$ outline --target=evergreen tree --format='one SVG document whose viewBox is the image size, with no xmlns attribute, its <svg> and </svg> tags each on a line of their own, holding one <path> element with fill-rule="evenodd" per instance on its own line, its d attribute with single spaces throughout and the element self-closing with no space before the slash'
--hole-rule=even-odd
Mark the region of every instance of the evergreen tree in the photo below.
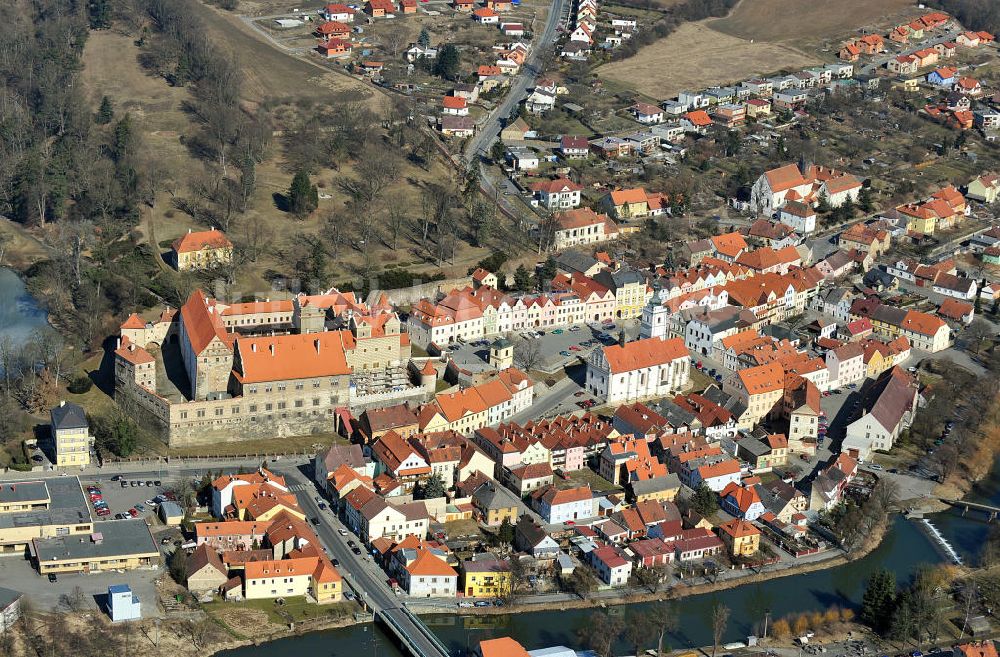
<svg viewBox="0 0 1000 657">
<path fill-rule="evenodd" d="M 531 274 L 523 264 L 520 264 L 514 272 L 514 286 L 515 290 L 522 292 L 528 291 L 531 287 Z"/>
<path fill-rule="evenodd" d="M 115 125 L 113 130 L 111 150 L 113 158 L 118 165 L 131 161 L 137 150 L 138 142 L 133 126 L 130 114 L 126 113 Z"/>
<path fill-rule="evenodd" d="M 498 530 L 497 535 L 500 542 L 506 545 L 510 545 L 513 544 L 515 535 L 515 526 L 511 523 L 509 518 L 505 518 Z"/>
<path fill-rule="evenodd" d="M 692 496 L 690 500 L 690 507 L 702 516 L 709 516 L 715 513 L 718 509 L 718 498 L 715 492 L 711 490 L 708 486 L 702 483 Z"/>
<path fill-rule="evenodd" d="M 820 193 L 818 201 L 817 208 L 816 208 L 819 213 L 827 213 L 831 211 L 831 206 L 827 195 L 825 191 Z"/>
<path fill-rule="evenodd" d="M 111 23 L 109 0 L 91 0 L 88 5 L 88 14 L 89 24 L 91 29 L 106 29 L 110 27 Z"/>
<path fill-rule="evenodd" d="M 96 122 L 99 124 L 105 125 L 110 123 L 114 115 L 114 111 L 112 103 L 109 97 L 105 95 L 102 99 L 101 104 L 96 117 Z"/>
<path fill-rule="evenodd" d="M 461 65 L 461 60 L 459 50 L 452 44 L 447 44 L 439 50 L 434 69 L 435 74 L 447 80 L 453 81 L 457 79 Z"/>
<path fill-rule="evenodd" d="M 169 572 L 173 580 L 179 584 L 186 585 L 187 575 L 187 559 L 185 551 L 177 547 L 169 557 L 168 562 Z"/>
<path fill-rule="evenodd" d="M 414 492 L 414 497 L 418 499 L 432 499 L 444 497 L 445 493 L 445 486 L 439 474 L 435 473 L 422 485 L 418 485 Z"/>
<path fill-rule="evenodd" d="M 428 31 L 425 27 L 421 29 L 418 39 L 418 45 L 422 48 L 428 48 L 430 45 L 430 36 Z"/>
<path fill-rule="evenodd" d="M 315 185 L 311 184 L 308 174 L 304 170 L 299 170 L 294 176 L 288 194 L 288 201 L 289 211 L 298 216 L 303 216 L 308 214 L 317 208 L 318 204 L 318 190 Z"/>
<path fill-rule="evenodd" d="M 897 601 L 896 596 L 896 580 L 893 572 L 883 568 L 873 573 L 869 579 L 863 597 L 860 618 L 861 622 L 867 625 L 880 634 L 884 633 L 888 630 L 892 622 Z"/>
<path fill-rule="evenodd" d="M 863 186 L 858 195 L 858 205 L 861 210 L 867 214 L 873 212 L 875 208 L 874 205 L 873 193 L 870 186 Z"/>
<path fill-rule="evenodd" d="M 506 153 L 506 148 L 502 141 L 498 139 L 498 140 L 494 142 L 491 148 L 490 155 L 494 163 L 499 164 L 504 161 Z"/>
</svg>

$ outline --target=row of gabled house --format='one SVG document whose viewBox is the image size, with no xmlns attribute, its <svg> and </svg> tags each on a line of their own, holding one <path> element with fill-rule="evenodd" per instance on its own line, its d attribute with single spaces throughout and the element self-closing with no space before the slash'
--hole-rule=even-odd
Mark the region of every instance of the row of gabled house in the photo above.
<svg viewBox="0 0 1000 657">
<path fill-rule="evenodd" d="M 850 40 L 841 47 L 838 55 L 843 61 L 857 62 L 862 55 L 876 55 L 886 51 L 886 41 L 903 44 L 908 43 L 910 39 L 923 39 L 930 32 L 945 29 L 949 26 L 951 19 L 948 15 L 941 12 L 930 12 L 919 17 L 910 22 L 897 25 L 884 34 L 867 34 L 859 38 Z"/>
</svg>

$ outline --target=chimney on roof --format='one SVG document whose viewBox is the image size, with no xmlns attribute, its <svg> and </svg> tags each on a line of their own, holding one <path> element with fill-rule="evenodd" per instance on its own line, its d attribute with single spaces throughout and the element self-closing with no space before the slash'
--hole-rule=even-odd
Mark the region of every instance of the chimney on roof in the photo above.
<svg viewBox="0 0 1000 657">
<path fill-rule="evenodd" d="M 256 343 L 252 343 L 251 346 L 251 351 L 255 353 L 257 352 L 257 345 Z"/>
<path fill-rule="evenodd" d="M 272 356 L 276 355 L 275 354 L 275 347 L 274 343 L 272 343 L 269 345 L 269 349 Z"/>
</svg>

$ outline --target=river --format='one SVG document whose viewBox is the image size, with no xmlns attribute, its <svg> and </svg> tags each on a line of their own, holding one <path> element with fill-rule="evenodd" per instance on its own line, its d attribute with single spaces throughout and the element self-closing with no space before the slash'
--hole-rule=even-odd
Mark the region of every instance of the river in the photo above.
<svg viewBox="0 0 1000 657">
<path fill-rule="evenodd" d="M 6 268 L 0 268 L 0 337 L 8 337 L 17 345 L 23 344 L 30 337 L 32 333 L 47 326 L 47 318 L 45 313 L 27 291 L 24 283 L 13 270 Z"/>
<path fill-rule="evenodd" d="M 733 610 L 725 641 L 744 640 L 767 609 L 772 619 L 793 613 L 826 609 L 833 605 L 858 606 L 867 577 L 881 566 L 894 571 L 898 582 L 906 582 L 922 564 L 942 562 L 943 558 L 916 524 L 897 516 L 881 545 L 863 559 L 834 568 L 770 580 L 713 593 L 686 597 L 681 600 L 679 630 L 668 639 L 673 649 L 711 644 L 708 616 L 709 609 L 717 600 Z M 509 635 L 530 649 L 555 645 L 579 646 L 577 633 L 594 610 L 574 609 L 482 617 L 439 614 L 425 617 L 429 626 L 453 649 L 472 649 L 483 639 Z M 379 628 L 366 624 L 298 636 L 220 653 L 224 657 L 274 657 L 299 654 L 314 657 L 361 657 L 365 655 L 405 657 Z M 0 337 L 8 336 L 17 344 L 23 343 L 34 331 L 47 326 L 46 314 L 28 293 L 22 280 L 10 269 L 0 268 Z M 987 523 L 949 511 L 933 515 L 929 518 L 966 561 L 973 561 L 988 531 Z M 1000 468 L 996 464 L 990 477 L 975 487 L 968 499 L 1000 505 Z M 609 608 L 616 614 L 647 610 L 647 603 Z"/>
<path fill-rule="evenodd" d="M 744 640 L 762 618 L 765 608 L 770 610 L 772 619 L 793 613 L 826 609 L 833 605 L 857 607 L 868 576 L 876 569 L 885 567 L 895 571 L 898 582 L 906 582 L 922 564 L 941 563 L 942 557 L 915 523 L 896 516 L 882 544 L 865 558 L 839 567 L 747 585 L 714 593 L 686 597 L 681 600 L 679 631 L 668 640 L 672 648 L 693 647 L 712 643 L 707 619 L 709 609 L 716 600 L 732 609 L 726 641 Z M 453 649 L 474 648 L 480 640 L 505 635 L 513 636 L 529 649 L 555 645 L 578 647 L 577 633 L 593 610 L 541 611 L 493 617 L 465 617 L 438 615 L 425 617 L 431 628 Z M 276 641 L 262 646 L 248 647 L 220 653 L 226 657 L 272 657 L 291 654 L 341 657 L 377 654 L 386 657 L 402 657 L 401 653 L 380 630 L 369 625 L 357 626 L 308 634 Z M 973 553 L 976 542 L 984 535 L 986 525 L 948 513 L 934 515 L 932 520 L 946 536 L 968 554 Z M 645 610 L 649 605 L 641 604 L 610 608 L 616 613 Z M 992 480 L 987 486 L 990 493 L 1000 496 L 1000 482 Z M 629 648 L 623 645 L 618 648 L 623 652 Z"/>
</svg>

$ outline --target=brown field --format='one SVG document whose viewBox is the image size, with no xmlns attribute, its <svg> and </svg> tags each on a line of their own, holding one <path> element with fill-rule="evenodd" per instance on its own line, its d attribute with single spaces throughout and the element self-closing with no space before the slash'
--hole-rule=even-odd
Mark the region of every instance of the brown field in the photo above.
<svg viewBox="0 0 1000 657">
<path fill-rule="evenodd" d="M 190 229 L 202 229 L 207 226 L 172 206 L 172 193 L 179 197 L 190 197 L 189 185 L 205 174 L 205 164 L 190 153 L 183 143 L 184 136 L 198 129 L 182 106 L 189 97 L 189 89 L 170 87 L 164 80 L 146 73 L 138 63 L 139 49 L 134 45 L 132 37 L 110 31 L 96 31 L 90 35 L 84 53 L 83 81 L 92 107 L 98 107 L 102 94 L 111 97 L 117 117 L 129 112 L 142 133 L 146 149 L 155 154 L 173 183 L 159 195 L 154 211 L 145 210 L 139 229 L 146 240 L 163 252 L 167 243 Z M 274 237 L 263 257 L 243 269 L 232 291 L 237 294 L 268 294 L 267 273 L 290 274 L 289 252 L 305 237 L 320 234 L 323 218 L 343 211 L 347 197 L 337 186 L 337 179 L 353 174 L 348 162 L 338 171 L 323 169 L 312 176 L 322 195 L 317 213 L 298 221 L 276 207 L 273 194 L 286 192 L 292 175 L 283 161 L 280 137 L 273 139 L 269 157 L 257 167 L 257 191 L 246 214 L 229 229 L 236 240 L 242 236 L 244 222 L 260 218 Z M 366 96 L 377 106 L 385 96 L 371 92 L 364 84 L 288 55 L 259 38 L 240 21 L 205 8 L 206 21 L 214 31 L 216 24 L 231 25 L 225 45 L 243 44 L 242 60 L 247 66 L 246 96 L 253 100 L 274 99 L 281 103 L 280 114 L 287 115 L 302 100 L 335 104 Z M 397 188 L 415 219 L 420 207 L 420 188 L 428 181 L 441 181 L 453 174 L 441 159 L 435 159 L 427 171 L 405 160 Z M 415 272 L 431 272 L 436 270 L 426 251 L 416 244 L 408 230 L 395 252 L 380 243 L 369 245 L 380 266 L 403 266 Z M 361 260 L 360 252 L 344 245 L 329 265 L 330 284 L 343 284 L 352 278 L 354 266 Z M 490 252 L 461 244 L 455 260 L 443 268 L 448 276 L 461 273 Z"/>
<path fill-rule="evenodd" d="M 743 0 L 727 17 L 709 21 L 708 25 L 716 30 L 742 39 L 791 44 L 801 47 L 815 46 L 821 43 L 836 42 L 859 28 L 882 24 L 901 14 L 916 16 L 919 12 L 911 0 L 831 0 L 816 2 L 804 2 L 800 0 Z"/>
<path fill-rule="evenodd" d="M 702 89 L 713 85 L 726 84 L 758 74 L 767 74 L 783 69 L 797 69 L 819 62 L 805 54 L 781 45 L 749 41 L 715 31 L 702 23 L 685 23 L 669 36 L 643 48 L 632 58 L 599 67 L 597 71 L 600 76 L 625 85 L 653 98 L 666 99 L 685 89 Z"/>
</svg>

